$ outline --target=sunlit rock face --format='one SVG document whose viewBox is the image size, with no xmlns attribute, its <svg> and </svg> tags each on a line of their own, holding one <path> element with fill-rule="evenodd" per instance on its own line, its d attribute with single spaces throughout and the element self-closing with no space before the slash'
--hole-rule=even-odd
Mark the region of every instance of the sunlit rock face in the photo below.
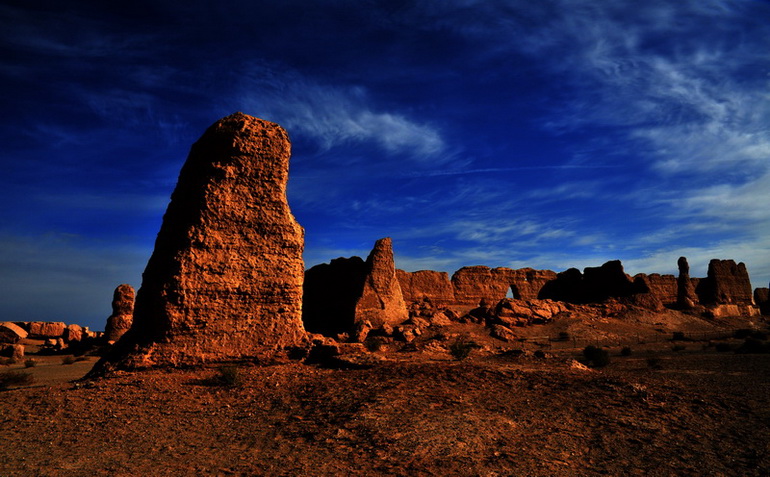
<svg viewBox="0 0 770 477">
<path fill-rule="evenodd" d="M 114 290 L 112 305 L 112 314 L 108 317 L 105 329 L 105 339 L 108 341 L 116 341 L 122 337 L 130 328 L 133 322 L 133 317 L 135 294 L 133 287 L 127 284 L 121 284 Z"/>
<path fill-rule="evenodd" d="M 240 113 L 236 113 L 213 124 L 193 146 L 180 174 L 137 295 L 132 328 L 118 343 L 108 362 L 119 367 L 175 366 L 270 355 L 281 349 L 302 343 L 306 337 L 301 318 L 303 274 L 303 230 L 291 214 L 286 198 L 290 145 L 286 131 L 278 125 Z"/>
<path fill-rule="evenodd" d="M 454 290 L 446 272 L 442 272 L 427 270 L 422 270 L 414 272 L 407 272 L 403 270 L 397 269 L 396 273 L 402 292 L 404 299 L 407 303 L 418 303 L 427 301 L 435 306 L 449 306 L 455 304 L 455 299 Z"/>
<path fill-rule="evenodd" d="M 361 295 L 356 304 L 355 313 L 355 320 L 357 325 L 368 323 L 375 328 L 385 325 L 394 325 L 399 324 L 406 320 L 409 316 L 398 279 L 397 280 L 391 238 L 383 238 L 376 242 L 366 261 L 366 274 Z"/>
</svg>

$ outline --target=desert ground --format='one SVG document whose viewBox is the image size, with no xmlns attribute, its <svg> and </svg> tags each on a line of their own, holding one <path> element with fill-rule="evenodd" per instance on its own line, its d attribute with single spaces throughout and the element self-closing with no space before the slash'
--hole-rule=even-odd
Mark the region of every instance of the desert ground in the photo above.
<svg viewBox="0 0 770 477">
<path fill-rule="evenodd" d="M 0 371 L 17 369 L 31 372 L 35 380 L 31 385 L 0 392 L 0 475 L 16 476 L 253 475 L 457 475 L 468 476 L 667 475 L 770 476 L 770 354 L 739 354 L 732 351 L 744 341 L 733 338 L 704 341 L 641 340 L 629 345 L 632 354 L 622 357 L 620 345 L 609 345 L 610 363 L 602 368 L 588 368 L 579 363 L 583 344 L 568 341 L 549 344 L 530 342 L 505 347 L 472 334 L 481 346 L 460 362 L 433 340 L 412 347 L 387 343 L 362 359 L 310 365 L 288 360 L 236 363 L 237 382 L 224 382 L 217 366 L 125 372 L 94 380 L 80 380 L 97 358 L 62 365 L 62 356 L 29 356 L 40 362 L 25 370 L 23 363 L 1 366 Z"/>
</svg>

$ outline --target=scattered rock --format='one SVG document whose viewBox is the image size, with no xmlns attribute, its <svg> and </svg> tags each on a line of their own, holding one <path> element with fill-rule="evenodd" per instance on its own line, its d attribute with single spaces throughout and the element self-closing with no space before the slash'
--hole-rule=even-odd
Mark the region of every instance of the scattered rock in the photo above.
<svg viewBox="0 0 770 477">
<path fill-rule="evenodd" d="M 501 325 L 493 325 L 490 332 L 490 336 L 501 340 L 507 342 L 512 342 L 517 340 L 516 334 L 509 328 L 505 326 Z"/>
</svg>

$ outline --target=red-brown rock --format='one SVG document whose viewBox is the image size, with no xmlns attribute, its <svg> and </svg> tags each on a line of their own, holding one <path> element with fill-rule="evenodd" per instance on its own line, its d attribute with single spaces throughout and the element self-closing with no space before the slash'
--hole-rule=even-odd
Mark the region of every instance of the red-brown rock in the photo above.
<svg viewBox="0 0 770 477">
<path fill-rule="evenodd" d="M 640 273 L 634 276 L 634 282 L 637 289 L 647 289 L 646 293 L 650 294 L 664 305 L 671 306 L 676 305 L 678 301 L 678 280 L 676 276 L 672 275 L 663 275 L 655 273 L 649 275 Z M 638 290 L 637 292 L 645 293 L 644 291 Z"/>
<path fill-rule="evenodd" d="M 66 328 L 63 335 L 64 340 L 67 342 L 81 341 L 85 336 L 83 332 L 83 328 L 79 325 L 75 324 L 69 324 Z"/>
<path fill-rule="evenodd" d="M 749 276 L 745 264 L 741 263 L 736 264 L 733 260 L 726 260 L 712 259 L 709 264 L 707 277 L 701 280 L 696 290 L 700 303 L 706 305 L 736 304 L 741 305 L 753 305 L 753 295 Z"/>
<path fill-rule="evenodd" d="M 366 276 L 361 297 L 356 304 L 355 315 L 356 324 L 370 323 L 373 329 L 384 325 L 397 325 L 408 319 L 408 312 L 396 274 L 392 248 L 392 242 L 390 238 L 384 238 L 377 241 L 366 262 Z"/>
<path fill-rule="evenodd" d="M 54 339 L 62 337 L 66 328 L 66 324 L 62 322 L 30 322 L 29 338 L 36 339 L 47 339 L 52 338 Z"/>
<path fill-rule="evenodd" d="M 426 270 L 422 270 L 414 272 L 407 272 L 397 268 L 396 275 L 400 285 L 404 299 L 408 303 L 420 303 L 426 301 L 437 307 L 452 305 L 455 301 L 454 290 L 446 272 L 442 272 Z"/>
<path fill-rule="evenodd" d="M 504 275 L 499 273 L 499 269 L 491 269 L 485 266 L 468 266 L 458 270 L 453 274 L 451 279 L 457 304 L 468 306 L 478 306 L 483 299 L 488 303 L 495 303 L 506 297 L 510 289 L 510 283 Z"/>
<path fill-rule="evenodd" d="M 19 342 L 19 341 L 28 337 L 28 333 L 21 327 L 14 323 L 10 322 L 4 322 L 0 324 L 0 343 L 8 343 L 13 344 Z"/>
<path fill-rule="evenodd" d="M 127 284 L 120 284 L 114 291 L 112 305 L 112 314 L 108 317 L 105 329 L 105 336 L 108 341 L 117 341 L 130 329 L 133 322 L 133 318 L 135 295 L 133 287 Z"/>
<path fill-rule="evenodd" d="M 117 344 L 108 360 L 119 367 L 170 366 L 268 356 L 282 348 L 303 344 L 306 338 L 301 319 L 303 267 L 303 231 L 290 212 L 285 196 L 291 145 L 287 133 L 278 125 L 236 112 L 212 125 L 194 145 L 182 170 L 137 294 L 133 326 Z M 103 361 L 95 373 L 111 366 Z"/>
</svg>

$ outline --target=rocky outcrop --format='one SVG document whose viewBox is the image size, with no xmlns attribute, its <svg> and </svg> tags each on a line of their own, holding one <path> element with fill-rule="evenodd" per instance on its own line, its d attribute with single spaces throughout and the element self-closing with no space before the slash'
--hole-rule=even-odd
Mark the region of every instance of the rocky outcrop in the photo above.
<svg viewBox="0 0 770 477">
<path fill-rule="evenodd" d="M 510 284 L 505 277 L 500 274 L 498 269 L 491 269 L 486 266 L 468 266 L 457 270 L 452 276 L 451 281 L 454 291 L 457 305 L 473 306 L 477 306 L 483 301 L 490 303 L 494 303 L 506 297 L 510 289 Z"/>
<path fill-rule="evenodd" d="M 754 297 L 755 303 L 759 308 L 763 315 L 770 315 L 770 288 L 765 287 L 763 288 L 756 288 L 754 291 Z"/>
<path fill-rule="evenodd" d="M 678 260 L 679 275 L 677 281 L 677 305 L 679 308 L 686 309 L 693 308 L 698 300 L 695 290 L 700 280 L 694 281 L 690 278 L 689 271 L 689 265 L 685 257 L 680 257 Z"/>
<path fill-rule="evenodd" d="M 449 306 L 455 303 L 454 289 L 447 273 L 443 272 L 424 270 L 413 272 L 408 272 L 397 269 L 396 274 L 404 299 L 408 303 L 413 303 L 428 302 L 437 307 Z"/>
<path fill-rule="evenodd" d="M 712 259 L 709 264 L 707 278 L 701 279 L 695 291 L 702 305 L 722 305 L 726 304 L 745 305 L 753 305 L 753 295 L 749 276 L 745 264 L 741 263 L 736 264 L 734 260 L 726 260 Z"/>
<path fill-rule="evenodd" d="M 306 334 L 302 325 L 303 231 L 290 212 L 286 199 L 286 190 L 290 145 L 287 133 L 279 125 L 238 113 L 214 123 L 193 146 L 179 177 L 136 298 L 133 327 L 116 344 L 111 355 L 96 367 L 95 375 L 112 366 L 128 368 L 152 366 L 174 366 L 272 355 L 280 349 L 306 343 Z"/>
<path fill-rule="evenodd" d="M 20 326 L 14 323 L 10 322 L 4 322 L 0 324 L 0 343 L 5 343 L 14 344 L 28 337 L 28 333 Z"/>
<path fill-rule="evenodd" d="M 62 322 L 29 322 L 29 338 L 34 339 L 53 339 L 62 338 L 67 325 Z"/>
<path fill-rule="evenodd" d="M 545 284 L 557 278 L 557 274 L 549 270 L 536 270 L 531 268 L 513 269 L 502 267 L 491 269 L 485 266 L 471 266 L 461 268 L 454 273 L 451 280 L 455 293 L 457 305 L 476 306 L 482 301 L 489 303 L 495 303 L 509 295 L 515 299 L 531 300 L 539 298 L 541 291 Z"/>
<path fill-rule="evenodd" d="M 383 325 L 394 325 L 399 324 L 408 319 L 408 312 L 396 274 L 392 248 L 392 242 L 390 238 L 383 238 L 376 242 L 366 261 L 366 276 L 361 296 L 355 306 L 355 321 L 357 326 L 367 324 L 373 328 L 377 328 Z"/>
<path fill-rule="evenodd" d="M 303 321 L 306 330 L 313 333 L 319 333 L 326 336 L 335 336 L 342 333 L 351 333 L 355 326 L 356 305 L 362 294 L 367 271 L 367 266 L 362 258 L 356 256 L 349 258 L 338 258 L 333 260 L 328 264 L 321 264 L 308 269 L 305 273 L 303 301 Z"/>
<path fill-rule="evenodd" d="M 565 303 L 557 302 L 550 300 L 527 300 L 503 299 L 496 305 L 492 314 L 495 323 L 501 324 L 508 327 L 521 326 L 526 326 L 536 324 L 544 324 L 552 321 L 557 314 L 569 311 Z"/>
<path fill-rule="evenodd" d="M 546 283 L 540 293 L 540 298 L 579 304 L 599 303 L 611 298 L 625 298 L 640 293 L 649 293 L 652 289 L 642 280 L 634 281 L 625 273 L 622 264 L 619 260 L 605 262 L 601 267 L 586 267 L 582 275 L 578 269 L 572 268 L 558 274 L 555 280 Z"/>
<path fill-rule="evenodd" d="M 634 276 L 634 282 L 637 290 L 642 290 L 646 289 L 647 291 L 640 291 L 640 293 L 649 293 L 662 304 L 668 306 L 675 306 L 678 301 L 678 281 L 676 276 L 672 275 L 663 275 L 654 273 L 652 274 L 638 274 Z"/>
<path fill-rule="evenodd" d="M 114 291 L 112 305 L 112 314 L 108 317 L 105 330 L 105 337 L 107 341 L 117 341 L 130 329 L 133 322 L 133 316 L 135 295 L 133 287 L 127 284 L 120 284 Z"/>
</svg>

